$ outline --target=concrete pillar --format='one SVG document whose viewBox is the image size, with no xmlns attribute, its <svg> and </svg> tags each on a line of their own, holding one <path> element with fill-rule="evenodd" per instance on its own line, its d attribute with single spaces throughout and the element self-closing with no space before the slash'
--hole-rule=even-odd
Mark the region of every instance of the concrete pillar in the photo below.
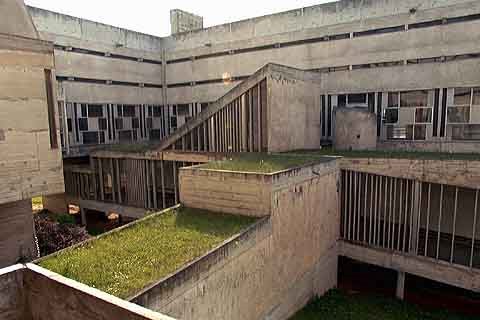
<svg viewBox="0 0 480 320">
<path fill-rule="evenodd" d="M 403 300 L 404 300 L 405 279 L 405 272 L 398 271 L 397 279 L 396 296 L 398 299 Z"/>
<path fill-rule="evenodd" d="M 65 193 L 60 194 L 44 196 L 43 197 L 43 208 L 57 214 L 66 214 L 69 212 L 68 203 L 67 204 Z"/>
<path fill-rule="evenodd" d="M 81 224 L 84 226 L 88 225 L 87 224 L 85 209 L 82 207 L 80 207 L 81 220 Z"/>
<path fill-rule="evenodd" d="M 33 216 L 31 204 L 31 199 L 3 204 L 0 204 L 0 269 L 19 262 L 26 262 L 36 257 L 36 248 L 34 240 L 34 229 Z"/>
</svg>

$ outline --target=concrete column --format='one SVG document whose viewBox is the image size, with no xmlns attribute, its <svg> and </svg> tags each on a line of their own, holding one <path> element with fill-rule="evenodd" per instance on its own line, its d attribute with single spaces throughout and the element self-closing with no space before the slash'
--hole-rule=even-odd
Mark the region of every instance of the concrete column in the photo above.
<svg viewBox="0 0 480 320">
<path fill-rule="evenodd" d="M 398 271 L 397 279 L 396 296 L 398 299 L 403 300 L 404 298 L 405 279 L 405 272 Z"/>
<path fill-rule="evenodd" d="M 87 224 L 86 216 L 85 211 L 86 210 L 82 207 L 80 207 L 81 220 L 81 224 L 84 226 L 88 225 Z"/>
</svg>

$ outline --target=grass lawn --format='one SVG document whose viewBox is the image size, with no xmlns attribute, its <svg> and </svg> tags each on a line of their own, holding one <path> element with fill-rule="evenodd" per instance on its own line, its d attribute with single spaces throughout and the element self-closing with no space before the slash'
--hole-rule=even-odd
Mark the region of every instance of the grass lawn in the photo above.
<svg viewBox="0 0 480 320">
<path fill-rule="evenodd" d="M 135 224 L 120 231 L 107 234 L 80 247 L 69 249 L 57 255 L 40 262 L 39 265 L 62 275 L 121 298 L 126 298 L 138 292 L 148 285 L 175 271 L 186 263 L 200 256 L 230 237 L 238 233 L 247 226 L 256 220 L 252 218 L 242 217 L 185 208 L 181 208 L 168 211 L 160 215 L 145 218 Z"/>
<path fill-rule="evenodd" d="M 352 158 L 387 158 L 410 159 L 437 160 L 480 160 L 480 153 L 443 153 L 437 152 L 415 151 L 395 151 L 385 150 L 363 151 L 337 151 L 330 147 L 326 147 L 319 150 L 292 151 L 287 154 L 294 154 L 308 156 L 342 156 Z"/>
<path fill-rule="evenodd" d="M 302 154 L 298 155 L 294 154 L 278 154 L 256 153 L 247 153 L 243 154 L 238 154 L 232 155 L 229 159 L 221 161 L 212 161 L 202 165 L 202 168 L 220 170 L 264 173 L 271 173 L 313 163 L 317 163 L 326 161 L 330 161 L 329 158 L 315 154 Z"/>
<path fill-rule="evenodd" d="M 394 299 L 382 297 L 363 295 L 349 295 L 337 290 L 331 290 L 323 297 L 314 299 L 303 309 L 293 316 L 290 320 L 368 320 L 372 319 L 391 320 L 402 320 L 406 319 L 413 320 L 473 320 L 474 317 L 463 316 L 450 313 L 442 310 L 430 311 L 425 311 L 414 305 L 402 302 Z"/>
</svg>

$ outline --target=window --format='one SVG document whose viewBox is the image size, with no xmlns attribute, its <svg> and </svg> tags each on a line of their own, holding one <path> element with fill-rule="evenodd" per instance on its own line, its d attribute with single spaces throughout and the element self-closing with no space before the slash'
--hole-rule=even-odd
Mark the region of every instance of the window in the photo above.
<svg viewBox="0 0 480 320">
<path fill-rule="evenodd" d="M 367 102 L 367 95 L 365 94 L 349 94 L 348 97 L 348 104 L 366 104 Z"/>
<path fill-rule="evenodd" d="M 115 121 L 115 128 L 118 130 L 122 130 L 124 128 L 123 123 L 123 119 L 121 118 L 116 118 Z"/>
<path fill-rule="evenodd" d="M 107 122 L 106 118 L 99 118 L 98 120 L 98 124 L 99 130 L 107 130 Z"/>
<path fill-rule="evenodd" d="M 426 125 L 413 125 L 413 140 L 426 140 Z"/>
<path fill-rule="evenodd" d="M 153 117 L 161 117 L 161 108 L 163 107 L 155 106 L 153 108 Z"/>
<path fill-rule="evenodd" d="M 88 117 L 103 117 L 103 105 L 93 104 L 89 105 L 88 106 Z"/>
<path fill-rule="evenodd" d="M 153 129 L 151 130 L 150 131 L 150 140 L 159 140 L 161 136 L 160 130 L 158 129 Z"/>
<path fill-rule="evenodd" d="M 416 108 L 415 113 L 415 123 L 431 123 L 432 121 L 432 109 L 430 108 Z"/>
<path fill-rule="evenodd" d="M 387 108 L 398 108 L 399 106 L 399 93 L 395 92 L 392 92 L 388 93 L 388 103 Z"/>
<path fill-rule="evenodd" d="M 171 117 L 170 118 L 170 125 L 172 128 L 176 128 L 177 126 L 177 118 L 173 116 Z"/>
<path fill-rule="evenodd" d="M 117 105 L 117 115 L 118 117 L 122 117 L 123 116 L 122 109 L 122 105 Z"/>
<path fill-rule="evenodd" d="M 470 119 L 470 107 L 468 106 L 455 106 L 453 107 L 449 107 L 447 113 L 447 117 L 448 123 L 468 123 Z"/>
<path fill-rule="evenodd" d="M 472 105 L 476 106 L 480 106 L 480 87 L 478 88 L 473 88 L 473 94 Z"/>
<path fill-rule="evenodd" d="M 88 117 L 87 109 L 87 105 L 85 104 L 81 104 L 81 116 L 85 118 Z"/>
<path fill-rule="evenodd" d="M 100 133 L 99 131 L 99 142 L 102 144 L 106 143 L 105 142 L 105 132 L 101 131 Z"/>
<path fill-rule="evenodd" d="M 146 121 L 146 127 L 147 129 L 151 129 L 153 126 L 153 119 L 151 118 L 147 118 Z"/>
<path fill-rule="evenodd" d="M 346 95 L 339 95 L 337 99 L 338 99 L 338 107 L 346 107 L 347 104 Z"/>
<path fill-rule="evenodd" d="M 67 120 L 67 124 L 68 132 L 72 132 L 72 119 L 68 118 Z"/>
<path fill-rule="evenodd" d="M 83 137 L 83 144 L 98 144 L 98 138 L 99 140 L 98 132 L 94 131 L 87 131 L 89 132 L 84 132 L 82 133 Z"/>
<path fill-rule="evenodd" d="M 124 105 L 123 108 L 123 116 L 126 117 L 135 117 L 136 114 L 135 109 L 136 109 L 134 105 Z"/>
<path fill-rule="evenodd" d="M 135 130 L 134 129 L 132 138 L 135 142 L 138 138 L 137 131 Z"/>
<path fill-rule="evenodd" d="M 54 149 L 58 148 L 57 128 L 56 123 L 56 119 L 54 103 L 55 100 L 53 92 L 52 75 L 52 71 L 49 69 L 44 69 L 44 76 L 46 89 L 47 111 L 48 121 L 49 125 L 50 145 L 51 148 Z"/>
<path fill-rule="evenodd" d="M 384 117 L 384 123 L 389 124 L 396 124 L 398 121 L 398 109 L 396 108 L 390 108 L 392 109 L 387 109 L 383 112 L 385 112 Z"/>
<path fill-rule="evenodd" d="M 451 125 L 451 135 L 452 139 L 459 140 L 479 140 L 480 138 L 480 124 L 462 124 L 458 125 Z"/>
<path fill-rule="evenodd" d="M 148 117 L 152 117 L 152 108 L 153 110 L 152 106 L 148 106 Z"/>
<path fill-rule="evenodd" d="M 89 126 L 88 125 L 88 119 L 86 118 L 81 118 L 78 120 L 79 126 L 79 130 L 82 131 L 88 131 Z"/>
<path fill-rule="evenodd" d="M 470 106 L 471 100 L 471 89 L 469 88 L 455 88 L 454 91 L 454 105 L 457 106 Z"/>
<path fill-rule="evenodd" d="M 132 118 L 132 128 L 134 129 L 138 129 L 139 127 L 139 118 Z"/>
<path fill-rule="evenodd" d="M 424 107 L 428 106 L 428 92 L 427 90 L 423 90 L 421 91 L 415 91 L 401 92 L 400 95 L 400 107 Z"/>
<path fill-rule="evenodd" d="M 127 141 L 131 141 L 132 139 L 132 131 L 128 130 L 124 130 L 119 132 L 119 140 L 122 142 Z"/>
</svg>

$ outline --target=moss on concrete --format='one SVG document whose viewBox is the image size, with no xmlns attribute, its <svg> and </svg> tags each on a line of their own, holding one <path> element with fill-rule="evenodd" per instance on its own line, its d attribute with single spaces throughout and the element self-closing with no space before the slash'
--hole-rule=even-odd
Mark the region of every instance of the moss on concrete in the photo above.
<svg viewBox="0 0 480 320">
<path fill-rule="evenodd" d="M 312 153 L 313 154 L 278 154 L 256 153 L 246 153 L 244 154 L 236 154 L 225 160 L 221 161 L 212 161 L 201 166 L 202 168 L 218 170 L 222 170 L 244 172 L 271 173 L 310 164 L 323 162 L 332 160 L 330 158 Z"/>
<path fill-rule="evenodd" d="M 438 152 L 416 151 L 399 151 L 383 150 L 361 151 L 338 151 L 328 147 L 317 150 L 302 150 L 290 152 L 287 154 L 307 156 L 341 156 L 351 158 L 385 158 L 408 159 L 431 160 L 468 160 L 472 161 L 476 160 L 480 160 L 480 153 L 444 153 Z"/>
<path fill-rule="evenodd" d="M 373 319 L 392 320 L 402 320 L 406 319 L 415 320 L 422 320 L 426 319 L 433 320 L 469 320 L 478 319 L 477 317 L 473 317 L 458 315 L 442 310 L 429 311 L 421 309 L 417 306 L 394 299 L 376 296 L 355 294 L 356 295 L 348 295 L 338 290 L 331 290 L 323 297 L 313 299 L 308 305 L 293 316 L 290 320 L 369 320 Z"/>
<path fill-rule="evenodd" d="M 137 293 L 143 288 L 173 272 L 188 262 L 202 255 L 254 222 L 253 218 L 242 217 L 185 208 L 171 209 L 164 213 L 145 218 L 139 222 L 117 232 L 112 232 L 76 248 L 66 250 L 57 255 L 41 261 L 39 265 L 62 275 L 121 298 L 126 298 Z"/>
</svg>

